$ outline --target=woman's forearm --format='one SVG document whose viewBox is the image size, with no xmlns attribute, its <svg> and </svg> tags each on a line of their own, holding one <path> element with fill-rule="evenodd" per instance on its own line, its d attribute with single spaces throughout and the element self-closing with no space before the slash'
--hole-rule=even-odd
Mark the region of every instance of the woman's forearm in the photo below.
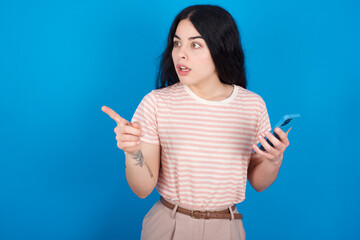
<svg viewBox="0 0 360 240">
<path fill-rule="evenodd" d="M 248 179 L 252 186 L 256 191 L 260 192 L 264 190 L 270 186 L 276 179 L 278 175 L 282 161 L 282 158 L 280 161 L 276 162 L 272 162 L 268 160 L 264 159 L 256 165 L 249 174 Z"/>
<path fill-rule="evenodd" d="M 156 184 L 154 176 L 151 170 L 147 164 L 140 149 L 134 154 L 125 153 L 125 170 L 127 181 L 130 187 L 135 194 L 141 198 L 147 197 L 153 190 Z"/>
</svg>

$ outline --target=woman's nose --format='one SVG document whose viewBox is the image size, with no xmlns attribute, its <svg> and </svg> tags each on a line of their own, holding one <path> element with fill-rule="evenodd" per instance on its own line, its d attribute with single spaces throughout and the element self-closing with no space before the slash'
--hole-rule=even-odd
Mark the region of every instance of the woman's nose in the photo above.
<svg viewBox="0 0 360 240">
<path fill-rule="evenodd" d="M 182 46 L 178 48 L 178 57 L 181 59 L 187 59 L 188 55 L 187 56 L 187 52 L 185 48 L 185 47 Z"/>
</svg>

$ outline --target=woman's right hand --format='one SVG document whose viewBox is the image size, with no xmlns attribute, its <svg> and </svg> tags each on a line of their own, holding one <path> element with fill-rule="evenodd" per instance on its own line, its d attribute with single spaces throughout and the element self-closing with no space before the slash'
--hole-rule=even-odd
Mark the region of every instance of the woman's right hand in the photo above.
<svg viewBox="0 0 360 240">
<path fill-rule="evenodd" d="M 124 119 L 112 109 L 105 106 L 102 106 L 102 111 L 109 115 L 117 124 L 117 125 L 114 130 L 114 131 L 116 135 L 117 144 L 118 148 L 122 150 L 126 153 L 133 154 L 137 152 L 140 148 L 140 137 L 144 135 L 143 134 L 141 126 L 139 122 L 137 122 L 131 123 Z"/>
</svg>

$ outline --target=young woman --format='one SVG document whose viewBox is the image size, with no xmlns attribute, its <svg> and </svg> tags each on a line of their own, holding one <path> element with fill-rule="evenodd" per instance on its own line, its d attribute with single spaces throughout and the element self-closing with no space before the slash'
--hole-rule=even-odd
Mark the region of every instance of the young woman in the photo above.
<svg viewBox="0 0 360 240">
<path fill-rule="evenodd" d="M 205 5 L 197 5 L 186 8 L 177 15 L 171 27 L 166 48 L 161 62 L 157 88 L 145 96 L 138 107 L 130 123 L 105 105 L 102 110 L 118 123 L 115 130 L 118 147 L 125 151 L 125 171 L 129 186 L 139 197 L 144 198 L 150 194 L 155 187 L 161 196 L 144 218 L 141 239 L 169 240 L 174 239 L 246 239 L 241 216 L 235 206 L 244 200 L 247 178 L 256 191 L 262 191 L 271 185 L 277 177 L 282 160 L 284 151 L 289 144 L 286 133 L 277 128 L 275 132 L 281 137 L 278 141 L 270 132 L 270 122 L 265 104 L 260 96 L 246 89 L 246 79 L 244 65 L 244 56 L 237 27 L 231 15 L 225 10 L 217 6 Z M 256 145 L 260 141 L 267 151 L 261 151 Z M 265 136 L 274 144 L 273 148 L 264 140 Z"/>
</svg>

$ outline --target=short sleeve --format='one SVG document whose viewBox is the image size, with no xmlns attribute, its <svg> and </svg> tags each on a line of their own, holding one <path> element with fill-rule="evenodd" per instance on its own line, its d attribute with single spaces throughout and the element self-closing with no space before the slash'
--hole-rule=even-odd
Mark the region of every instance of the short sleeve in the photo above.
<svg viewBox="0 0 360 240">
<path fill-rule="evenodd" d="M 136 110 L 131 121 L 132 123 L 135 122 L 140 122 L 142 129 L 145 134 L 145 135 L 141 137 L 141 141 L 143 141 L 147 143 L 158 145 L 160 145 L 159 137 L 158 133 L 157 114 L 157 103 L 155 93 L 152 91 L 143 98 Z"/>
<path fill-rule="evenodd" d="M 259 117 L 258 124 L 258 126 L 254 141 L 253 145 L 254 143 L 256 146 L 259 142 L 258 136 L 266 131 L 271 131 L 271 128 L 270 121 L 267 109 L 264 101 L 261 98 L 261 102 L 262 108 L 261 113 Z M 252 158 L 256 158 L 260 157 L 260 156 L 252 151 Z"/>
</svg>

